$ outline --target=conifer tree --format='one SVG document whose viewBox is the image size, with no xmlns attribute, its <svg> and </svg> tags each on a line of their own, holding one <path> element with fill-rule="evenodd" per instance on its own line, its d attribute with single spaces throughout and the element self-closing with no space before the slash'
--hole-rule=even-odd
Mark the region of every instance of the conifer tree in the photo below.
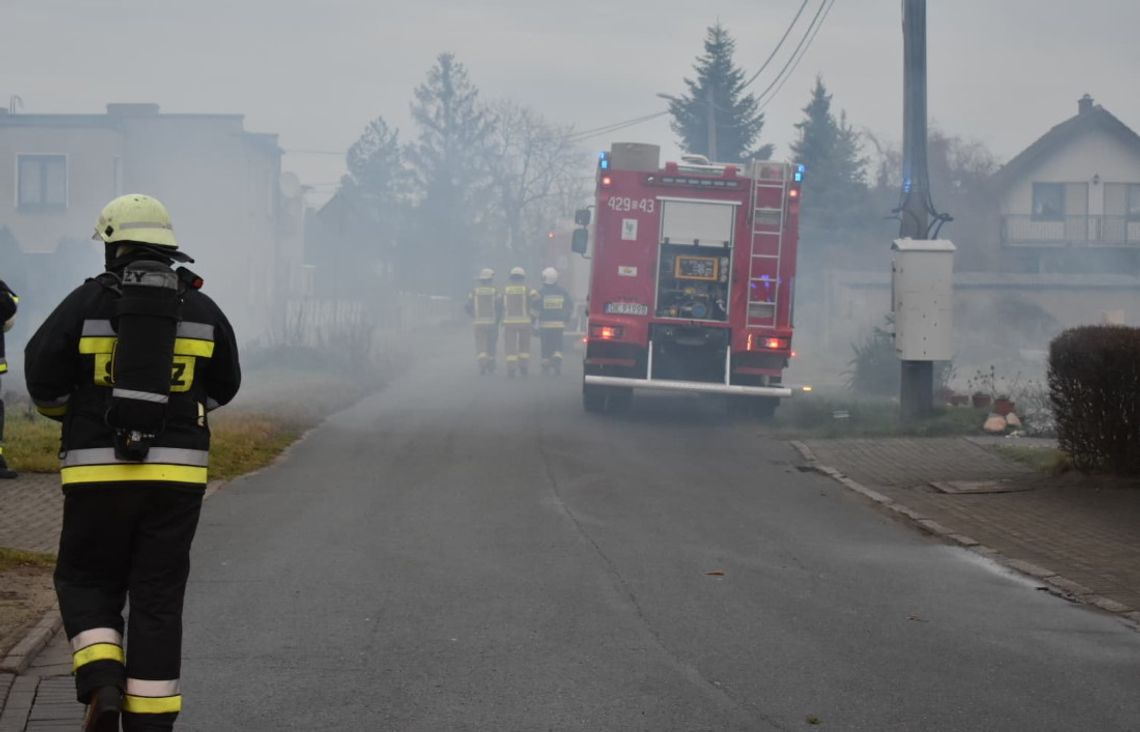
<svg viewBox="0 0 1140 732">
<path fill-rule="evenodd" d="M 758 111 L 758 99 L 745 92 L 744 72 L 733 62 L 735 43 L 724 27 L 718 23 L 708 29 L 704 45 L 705 53 L 694 63 L 695 79 L 684 79 L 687 90 L 681 97 L 671 100 L 669 110 L 673 118 L 671 125 L 685 151 L 702 154 L 719 162 L 739 163 L 754 159 L 769 159 L 774 149 L 771 144 L 757 145 L 764 123 L 764 115 Z M 710 119 L 715 133 L 716 150 L 710 150 Z"/>
</svg>

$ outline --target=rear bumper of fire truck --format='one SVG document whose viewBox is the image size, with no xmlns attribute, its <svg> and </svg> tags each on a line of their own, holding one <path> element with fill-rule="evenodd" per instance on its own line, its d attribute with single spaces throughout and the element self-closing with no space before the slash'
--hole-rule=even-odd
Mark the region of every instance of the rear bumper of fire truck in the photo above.
<svg viewBox="0 0 1140 732">
<path fill-rule="evenodd" d="M 592 386 L 626 388 L 678 392 L 718 394 L 778 398 L 792 397 L 793 389 L 780 386 L 752 386 L 718 383 L 672 380 L 635 378 L 597 375 L 585 375 L 584 384 Z"/>
</svg>

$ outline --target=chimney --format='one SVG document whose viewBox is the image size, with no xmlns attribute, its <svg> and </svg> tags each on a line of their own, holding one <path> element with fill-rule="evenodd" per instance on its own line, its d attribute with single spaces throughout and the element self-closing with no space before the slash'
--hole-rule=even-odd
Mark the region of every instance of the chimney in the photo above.
<svg viewBox="0 0 1140 732">
<path fill-rule="evenodd" d="M 160 108 L 158 104 L 150 103 L 108 103 L 106 106 L 107 114 L 111 116 L 153 116 L 159 114 Z"/>
<path fill-rule="evenodd" d="M 1084 114 L 1091 111 L 1093 108 L 1094 102 L 1092 97 L 1086 93 L 1078 100 L 1078 110 L 1079 114 Z"/>
</svg>

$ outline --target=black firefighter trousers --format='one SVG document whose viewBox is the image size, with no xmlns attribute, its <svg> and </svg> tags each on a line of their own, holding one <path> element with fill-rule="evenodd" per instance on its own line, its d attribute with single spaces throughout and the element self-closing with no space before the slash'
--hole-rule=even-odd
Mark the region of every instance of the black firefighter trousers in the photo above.
<svg viewBox="0 0 1140 732">
<path fill-rule="evenodd" d="M 189 572 L 189 554 L 199 517 L 204 492 L 154 484 L 118 483 L 69 487 L 65 492 L 63 524 L 54 581 L 66 632 L 72 644 L 78 701 L 86 703 L 95 688 L 115 686 L 125 692 L 122 725 L 127 732 L 171 729 L 181 707 L 180 676 L 183 601 Z M 125 647 L 123 611 L 128 598 L 130 605 Z"/>
</svg>

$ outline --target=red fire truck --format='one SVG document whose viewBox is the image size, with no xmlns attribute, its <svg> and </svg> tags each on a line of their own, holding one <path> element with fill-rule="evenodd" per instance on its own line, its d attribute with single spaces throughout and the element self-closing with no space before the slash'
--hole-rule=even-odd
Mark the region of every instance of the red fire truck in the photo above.
<svg viewBox="0 0 1140 732">
<path fill-rule="evenodd" d="M 593 247 L 586 227 L 575 231 L 573 250 L 592 259 L 582 403 L 587 411 L 617 410 L 629 406 L 634 389 L 726 394 L 731 406 L 762 417 L 771 416 L 780 400 L 793 392 L 781 381 L 791 355 L 799 199 L 804 167 L 779 162 L 757 162 L 744 166 L 711 163 L 697 155 L 661 166 L 659 146 L 621 142 L 599 156 L 595 212 L 578 211 L 578 224 L 593 224 Z"/>
</svg>

